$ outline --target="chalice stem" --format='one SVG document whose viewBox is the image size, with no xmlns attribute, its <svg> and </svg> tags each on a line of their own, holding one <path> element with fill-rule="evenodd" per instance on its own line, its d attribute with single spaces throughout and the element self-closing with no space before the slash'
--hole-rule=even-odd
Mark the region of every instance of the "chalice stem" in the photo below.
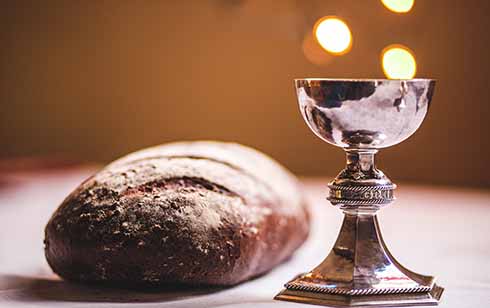
<svg viewBox="0 0 490 308">
<path fill-rule="evenodd" d="M 422 303 L 428 305 L 436 305 L 442 293 L 443 289 L 435 284 L 433 277 L 418 274 L 407 269 L 398 262 L 389 251 L 383 239 L 376 214 L 380 208 L 389 204 L 394 200 L 393 192 L 396 187 L 387 176 L 375 166 L 376 149 L 346 148 L 346 166 L 329 185 L 330 191 L 328 200 L 343 211 L 344 219 L 337 239 L 327 258 L 311 271 L 297 277 L 285 285 L 286 289 L 275 298 L 279 299 L 336 306 L 370 306 L 417 305 Z"/>
<path fill-rule="evenodd" d="M 310 278 L 335 283 L 338 288 L 352 290 L 354 294 L 383 294 L 395 289 L 404 288 L 408 291 L 429 291 L 431 286 L 432 278 L 414 273 L 400 265 L 390 253 L 383 240 L 376 215 L 374 211 L 344 210 L 344 220 L 335 245 L 325 260 L 310 273 Z"/>
<path fill-rule="evenodd" d="M 376 169 L 375 166 L 375 154 L 379 151 L 375 149 L 345 149 L 346 155 L 346 165 L 347 163 L 346 169 L 353 173 L 357 172 L 368 173 L 374 173 Z"/>
</svg>

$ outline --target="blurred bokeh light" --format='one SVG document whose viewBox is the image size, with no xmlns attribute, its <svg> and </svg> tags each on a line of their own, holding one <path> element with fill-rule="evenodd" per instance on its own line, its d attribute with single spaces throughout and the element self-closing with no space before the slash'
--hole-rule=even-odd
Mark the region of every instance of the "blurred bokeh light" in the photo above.
<svg viewBox="0 0 490 308">
<path fill-rule="evenodd" d="M 415 0 L 381 0 L 385 7 L 394 12 L 399 13 L 405 13 L 409 12 L 412 8 L 414 4 Z"/>
<path fill-rule="evenodd" d="M 381 55 L 382 61 L 382 67 L 385 74 L 387 78 L 392 79 L 409 79 L 414 77 L 416 73 L 416 62 L 415 58 L 413 54 L 407 47 L 400 45 L 390 45 L 383 50 Z"/>
<path fill-rule="evenodd" d="M 302 43 L 302 48 L 305 58 L 310 62 L 318 66 L 325 66 L 330 63 L 334 56 L 325 52 L 325 51 L 319 44 L 310 31 L 305 36 Z"/>
<path fill-rule="evenodd" d="M 352 37 L 351 32 L 348 26 L 345 22 L 338 18 L 333 16 L 328 16 L 321 19 L 316 23 L 313 31 L 316 38 L 321 47 L 330 53 L 336 55 L 341 55 L 347 53 L 350 49 L 352 45 Z"/>
</svg>

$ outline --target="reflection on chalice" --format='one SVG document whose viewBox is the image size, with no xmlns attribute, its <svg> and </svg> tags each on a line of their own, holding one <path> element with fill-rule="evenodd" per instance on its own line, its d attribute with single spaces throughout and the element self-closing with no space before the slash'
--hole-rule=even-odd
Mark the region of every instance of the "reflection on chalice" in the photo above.
<svg viewBox="0 0 490 308">
<path fill-rule="evenodd" d="M 427 79 L 393 80 L 373 79 L 351 80 L 327 79 L 296 79 L 295 83 L 301 112 L 310 129 L 324 141 L 343 148 L 347 156 L 347 165 L 329 185 L 328 200 L 344 212 L 344 220 L 334 247 L 323 262 L 311 271 L 296 278 L 285 284 L 285 288 L 274 299 L 333 306 L 392 306 L 437 305 L 443 291 L 435 282 L 434 277 L 417 274 L 401 266 L 391 254 L 383 241 L 376 216 L 377 211 L 394 200 L 393 192 L 396 187 L 384 173 L 376 168 L 374 158 L 379 149 L 400 143 L 416 131 L 426 116 L 436 81 Z"/>
</svg>

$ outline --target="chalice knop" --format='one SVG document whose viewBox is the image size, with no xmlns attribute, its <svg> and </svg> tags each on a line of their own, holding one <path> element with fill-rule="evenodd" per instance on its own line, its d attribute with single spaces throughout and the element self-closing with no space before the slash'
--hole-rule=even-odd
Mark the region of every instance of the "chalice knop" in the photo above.
<svg viewBox="0 0 490 308">
<path fill-rule="evenodd" d="M 377 211 L 394 200 L 393 192 L 396 187 L 386 175 L 375 166 L 374 158 L 379 149 L 398 144 L 413 134 L 421 124 L 427 114 L 436 81 L 427 79 L 394 80 L 372 79 L 350 80 L 328 79 L 296 79 L 295 83 L 301 112 L 310 129 L 323 140 L 344 149 L 347 157 L 346 167 L 328 184 L 329 190 L 328 200 L 343 211 L 344 219 L 340 232 L 333 248 L 324 261 L 310 272 L 298 276 L 284 285 L 285 289 L 277 295 L 275 299 L 334 306 L 392 306 L 437 305 L 443 291 L 435 282 L 434 277 L 417 274 L 405 268 L 392 256 L 382 238 L 376 215 Z"/>
</svg>

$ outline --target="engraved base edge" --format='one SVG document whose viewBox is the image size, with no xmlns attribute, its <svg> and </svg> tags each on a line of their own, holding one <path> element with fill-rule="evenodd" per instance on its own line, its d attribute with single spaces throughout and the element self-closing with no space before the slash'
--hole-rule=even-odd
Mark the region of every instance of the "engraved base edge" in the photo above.
<svg viewBox="0 0 490 308">
<path fill-rule="evenodd" d="M 444 289 L 436 284 L 434 284 L 430 291 L 426 292 L 377 295 L 344 295 L 323 293 L 285 289 L 274 297 L 275 300 L 289 301 L 294 302 L 335 307 L 368 307 L 372 306 L 383 307 L 410 306 L 414 306 L 429 305 L 433 306 L 438 305 Z"/>
</svg>

